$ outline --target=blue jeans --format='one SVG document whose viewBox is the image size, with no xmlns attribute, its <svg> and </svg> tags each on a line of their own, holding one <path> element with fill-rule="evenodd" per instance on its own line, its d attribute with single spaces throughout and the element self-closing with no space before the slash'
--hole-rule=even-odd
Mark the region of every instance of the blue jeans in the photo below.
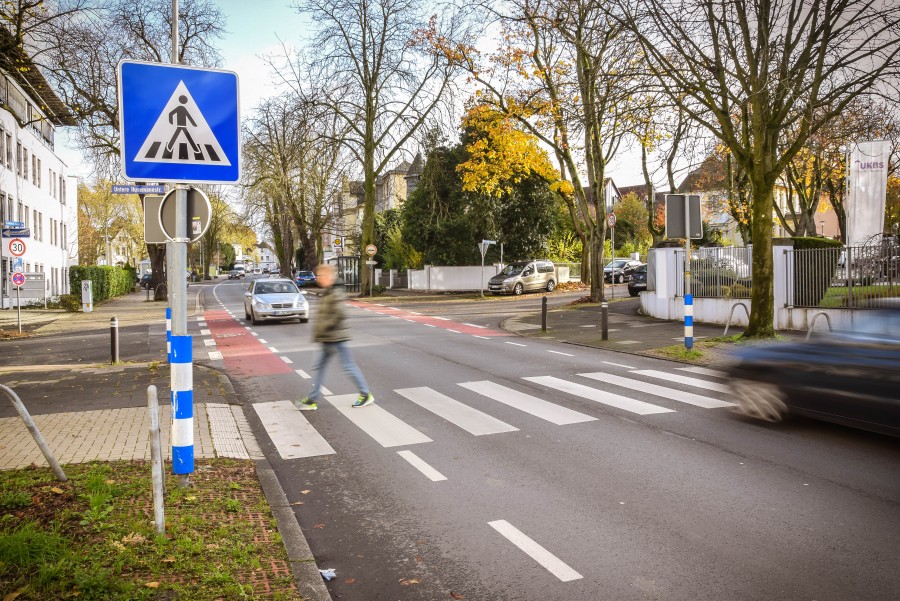
<svg viewBox="0 0 900 601">
<path fill-rule="evenodd" d="M 314 366 L 313 387 L 309 395 L 310 400 L 318 400 L 321 396 L 321 387 L 324 379 L 325 369 L 332 356 L 337 352 L 339 356 L 342 368 L 354 382 L 361 394 L 368 395 L 369 391 L 366 381 L 350 354 L 349 346 L 345 340 L 338 342 L 327 342 L 321 344 L 321 351 Z"/>
</svg>

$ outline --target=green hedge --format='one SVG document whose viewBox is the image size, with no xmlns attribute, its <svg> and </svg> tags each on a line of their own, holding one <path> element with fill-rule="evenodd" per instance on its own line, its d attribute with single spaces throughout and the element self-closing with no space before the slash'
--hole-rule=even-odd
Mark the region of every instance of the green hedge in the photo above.
<svg viewBox="0 0 900 601">
<path fill-rule="evenodd" d="M 126 294 L 132 290 L 134 283 L 133 273 L 120 267 L 104 266 L 74 266 L 69 268 L 70 289 L 74 291 L 81 291 L 81 281 L 92 280 L 93 303 L 98 303 L 107 299 Z"/>
</svg>

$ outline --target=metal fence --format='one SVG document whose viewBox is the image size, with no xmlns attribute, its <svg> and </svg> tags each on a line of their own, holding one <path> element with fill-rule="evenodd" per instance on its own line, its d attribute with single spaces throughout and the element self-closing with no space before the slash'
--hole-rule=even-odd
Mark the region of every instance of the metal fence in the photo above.
<svg viewBox="0 0 900 601">
<path fill-rule="evenodd" d="M 734 298 L 743 299 L 750 298 L 752 286 L 752 246 L 745 247 L 705 247 L 690 251 L 689 270 L 691 274 L 691 293 L 694 298 Z M 684 297 L 684 250 L 679 248 L 676 252 L 676 297 Z"/>
<path fill-rule="evenodd" d="M 900 297 L 900 247 L 895 243 L 881 243 L 864 246 L 793 250 L 786 250 L 786 282 L 788 307 L 862 309 L 883 307 Z"/>
</svg>

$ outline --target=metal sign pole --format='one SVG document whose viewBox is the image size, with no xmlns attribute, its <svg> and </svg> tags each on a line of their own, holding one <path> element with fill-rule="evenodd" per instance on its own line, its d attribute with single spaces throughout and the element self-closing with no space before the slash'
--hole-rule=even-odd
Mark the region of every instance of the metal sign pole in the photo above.
<svg viewBox="0 0 900 601">
<path fill-rule="evenodd" d="M 21 287 L 17 285 L 16 290 L 17 307 L 18 323 L 18 331 L 21 335 L 22 331 L 21 309 L 20 294 Z"/>
<path fill-rule="evenodd" d="M 684 195 L 685 227 L 685 258 L 684 271 L 685 275 L 684 284 L 684 343 L 686 349 L 691 350 L 693 345 L 693 300 L 691 290 L 691 283 L 690 260 L 691 242 L 690 195 Z"/>
</svg>

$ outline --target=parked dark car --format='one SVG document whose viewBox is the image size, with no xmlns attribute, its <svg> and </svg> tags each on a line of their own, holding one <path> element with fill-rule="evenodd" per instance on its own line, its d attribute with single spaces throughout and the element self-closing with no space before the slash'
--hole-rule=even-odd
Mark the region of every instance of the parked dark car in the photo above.
<svg viewBox="0 0 900 601">
<path fill-rule="evenodd" d="M 604 268 L 604 280 L 608 282 L 623 283 L 631 280 L 636 269 L 643 264 L 641 261 L 630 259 L 621 259 L 617 258 L 609 262 Z"/>
<path fill-rule="evenodd" d="M 647 265 L 643 264 L 635 269 L 631 280 L 628 285 L 628 291 L 631 297 L 637 297 L 641 291 L 645 291 L 647 288 Z"/>
<path fill-rule="evenodd" d="M 737 362 L 728 369 L 737 403 L 736 411 L 744 415 L 768 421 L 780 421 L 785 414 L 791 413 L 900 437 L 900 308 L 864 311 L 856 318 L 854 331 L 834 333 L 804 342 L 748 346 L 735 353 Z"/>
<path fill-rule="evenodd" d="M 152 273 L 146 273 L 141 276 L 139 283 L 140 287 L 144 289 L 149 289 L 151 285 Z"/>
<path fill-rule="evenodd" d="M 299 287 L 314 286 L 316 285 L 317 280 L 314 272 L 302 270 L 297 272 L 295 278 L 295 282 Z"/>
</svg>

